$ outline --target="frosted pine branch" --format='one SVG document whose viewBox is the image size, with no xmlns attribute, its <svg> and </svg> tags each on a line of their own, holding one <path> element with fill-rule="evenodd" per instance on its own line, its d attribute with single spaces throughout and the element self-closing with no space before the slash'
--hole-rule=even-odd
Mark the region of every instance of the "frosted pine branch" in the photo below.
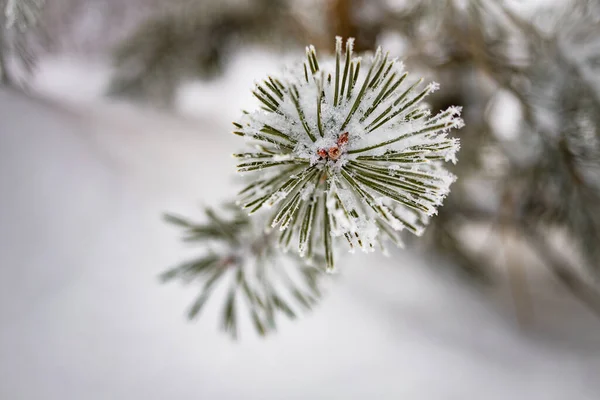
<svg viewBox="0 0 600 400">
<path fill-rule="evenodd" d="M 241 160 L 237 167 L 239 173 L 251 173 L 252 182 L 240 193 L 239 204 L 251 214 L 264 208 L 271 209 L 269 227 L 278 229 L 280 246 L 285 250 L 293 250 L 302 256 L 310 258 L 317 254 L 324 254 L 328 271 L 334 270 L 334 242 L 343 237 L 352 252 L 356 247 L 368 252 L 384 247 L 385 239 L 402 246 L 399 232 L 405 229 L 417 235 L 422 233 L 428 221 L 442 203 L 456 177 L 444 168 L 444 162 L 455 162 L 459 144 L 458 139 L 448 137 L 448 132 L 463 125 L 459 107 L 453 107 L 432 116 L 421 100 L 439 88 L 436 83 L 423 84 L 423 79 L 410 79 L 401 62 L 378 50 L 367 61 L 354 56 L 352 51 L 353 39 L 348 39 L 343 53 L 341 38 L 337 37 L 335 58 L 320 61 L 313 46 L 306 48 L 306 61 L 290 68 L 280 77 L 271 76 L 255 87 L 254 94 L 261 104 L 258 110 L 245 113 L 235 125 L 235 134 L 249 139 L 252 150 L 234 155 Z"/>
<path fill-rule="evenodd" d="M 309 310 L 321 297 L 320 279 L 323 275 L 322 270 L 305 262 L 292 254 L 282 255 L 275 245 L 275 237 L 262 229 L 264 221 L 253 221 L 234 204 L 229 204 L 217 213 L 211 209 L 205 209 L 207 223 L 197 223 L 172 215 L 167 215 L 166 220 L 184 230 L 184 242 L 202 242 L 202 254 L 161 274 L 162 281 L 178 280 L 187 283 L 200 283 L 200 291 L 188 311 L 188 318 L 197 318 L 207 302 L 225 289 L 221 318 L 221 327 L 234 338 L 237 337 L 240 321 L 240 307 L 246 307 L 252 324 L 261 336 L 275 330 L 278 317 L 281 313 L 289 318 L 295 318 L 300 311 Z"/>
</svg>

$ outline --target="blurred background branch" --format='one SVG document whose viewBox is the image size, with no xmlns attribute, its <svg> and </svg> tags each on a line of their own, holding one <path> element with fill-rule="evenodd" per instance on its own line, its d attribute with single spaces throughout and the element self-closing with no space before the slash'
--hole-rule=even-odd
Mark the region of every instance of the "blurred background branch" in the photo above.
<svg viewBox="0 0 600 400">
<path fill-rule="evenodd" d="M 0 8 L 3 12 L 0 16 L 0 82 L 4 84 L 11 85 L 16 84 L 15 80 L 11 75 L 9 67 L 9 61 L 11 57 L 14 61 L 18 63 L 20 68 L 30 73 L 35 61 L 34 51 L 30 47 L 28 39 L 28 34 L 31 29 L 36 26 L 38 20 L 42 12 L 45 0 L 0 0 Z"/>
<path fill-rule="evenodd" d="M 203 249 L 203 254 L 166 271 L 160 276 L 163 281 L 179 280 L 185 283 L 202 283 L 202 289 L 188 310 L 188 319 L 196 318 L 209 300 L 220 287 L 227 286 L 221 322 L 221 328 L 233 338 L 237 337 L 239 330 L 239 321 L 245 317 L 239 314 L 249 314 L 252 324 L 257 332 L 262 336 L 274 331 L 280 314 L 293 320 L 300 311 L 308 311 L 317 303 L 321 296 L 320 280 L 324 274 L 323 268 L 307 264 L 307 260 L 291 254 L 284 255 L 276 246 L 276 235 L 272 232 L 264 232 L 264 221 L 254 221 L 235 204 L 227 204 L 219 212 L 209 209 L 205 209 L 206 223 L 196 223 L 174 215 L 165 215 L 166 221 L 184 230 L 183 242 L 193 243 Z M 239 313 L 239 298 L 243 298 L 248 312 Z"/>
</svg>

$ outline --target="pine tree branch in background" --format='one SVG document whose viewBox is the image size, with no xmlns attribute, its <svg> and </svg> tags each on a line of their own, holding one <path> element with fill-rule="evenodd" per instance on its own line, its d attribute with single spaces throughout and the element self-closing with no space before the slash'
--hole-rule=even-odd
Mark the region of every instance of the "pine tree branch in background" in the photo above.
<svg viewBox="0 0 600 400">
<path fill-rule="evenodd" d="M 594 287 L 588 284 L 575 273 L 576 268 L 571 265 L 560 253 L 555 250 L 555 246 L 549 244 L 542 234 L 538 232 L 530 226 L 526 224 L 521 224 L 519 228 L 527 240 L 538 256 L 550 270 L 557 279 L 569 290 L 571 294 L 585 305 L 592 312 L 600 319 L 600 292 Z"/>
<path fill-rule="evenodd" d="M 271 233 L 266 233 L 261 222 L 252 220 L 235 205 L 226 203 L 218 212 L 208 208 L 204 210 L 207 222 L 198 223 L 173 215 L 165 215 L 165 220 L 183 230 L 185 242 L 200 244 L 203 254 L 200 256 L 166 271 L 160 276 L 163 282 L 177 280 L 186 283 L 200 284 L 201 289 L 188 311 L 189 319 L 197 318 L 211 297 L 217 297 L 219 291 L 225 289 L 225 300 L 221 315 L 221 328 L 234 339 L 238 337 L 240 321 L 246 317 L 240 313 L 241 302 L 245 303 L 251 322 L 258 334 L 262 336 L 275 331 L 280 314 L 293 319 L 302 311 L 309 311 L 318 302 L 322 295 L 320 282 L 324 274 L 323 270 L 306 262 L 293 254 L 284 254 L 276 247 L 276 237 Z"/>
<path fill-rule="evenodd" d="M 5 29 L 14 30 L 21 32 L 24 32 L 36 24 L 44 4 L 46 0 L 6 0 L 6 5 L 4 11 L 4 15 L 6 19 Z"/>
<path fill-rule="evenodd" d="M 550 222 L 567 228 L 578 242 L 589 269 L 597 272 L 600 265 L 600 209 L 600 190 L 599 103 L 600 85 L 596 78 L 598 63 L 594 63 L 600 56 L 598 18 L 600 5 L 592 1 L 572 1 L 572 6 L 561 9 L 551 7 L 527 19 L 512 12 L 503 15 L 502 3 L 480 0 L 470 2 L 466 9 L 450 0 L 433 4 L 423 2 L 413 7 L 409 1 L 403 10 L 388 10 L 388 21 L 401 19 L 406 15 L 416 16 L 409 25 L 395 26 L 391 24 L 382 29 L 392 32 L 399 32 L 408 44 L 409 62 L 427 66 L 443 82 L 452 81 L 455 87 L 452 103 L 458 102 L 465 105 L 467 128 L 461 132 L 463 143 L 461 162 L 453 170 L 461 179 L 442 210 L 440 217 L 434 220 L 430 233 L 443 232 L 453 236 L 451 222 L 470 217 L 460 215 L 459 208 L 474 201 L 475 187 L 463 191 L 461 182 L 479 182 L 479 190 L 487 190 L 499 204 L 503 186 L 520 187 L 514 212 L 533 226 Z M 492 106 L 498 89 L 509 91 L 520 104 L 523 114 L 513 138 L 507 139 L 497 136 L 495 126 L 488 126 L 485 105 Z M 490 176 L 482 152 L 483 147 L 501 156 L 509 166 Z M 434 250 L 448 249 L 447 254 L 465 260 L 458 246 L 447 247 L 448 239 L 441 235 L 431 243 Z M 419 7 L 429 7 L 427 12 L 420 14 L 416 12 Z M 434 103 L 434 108 L 443 108 L 448 102 Z M 428 32 L 428 37 L 417 32 Z"/>
<path fill-rule="evenodd" d="M 28 34 L 37 23 L 40 16 L 46 0 L 6 0 L 0 1 L 0 5 L 3 12 L 0 16 L 0 80 L 3 84 L 10 85 L 16 85 L 15 79 L 12 78 L 8 65 L 8 61 L 9 57 L 16 57 L 20 64 L 26 73 L 30 73 L 34 67 L 36 58 L 28 43 Z"/>
<path fill-rule="evenodd" d="M 0 25 L 0 84 L 5 85 L 11 85 L 12 83 L 9 75 L 7 69 L 7 65 L 5 57 L 4 44 L 4 29 L 1 23 Z"/>
<path fill-rule="evenodd" d="M 344 38 L 355 37 L 354 48 L 356 52 L 361 52 L 371 50 L 376 48 L 376 30 L 366 30 L 364 25 L 362 25 L 355 14 L 357 9 L 361 9 L 359 5 L 363 0 L 328 0 L 328 12 L 329 16 L 327 21 L 329 25 L 328 29 L 331 36 L 340 36 Z"/>
<path fill-rule="evenodd" d="M 291 10 L 288 0 L 262 0 L 251 3 L 252 7 L 221 7 L 208 0 L 196 0 L 183 7 L 177 7 L 163 15 L 157 16 L 145 22 L 115 50 L 114 58 L 117 71 L 110 85 L 109 94 L 117 96 L 151 102 L 168 108 L 172 103 L 176 89 L 183 80 L 195 78 L 210 79 L 223 70 L 227 57 L 233 46 L 241 44 L 269 42 L 273 45 L 302 41 L 308 33 L 303 24 Z"/>
</svg>

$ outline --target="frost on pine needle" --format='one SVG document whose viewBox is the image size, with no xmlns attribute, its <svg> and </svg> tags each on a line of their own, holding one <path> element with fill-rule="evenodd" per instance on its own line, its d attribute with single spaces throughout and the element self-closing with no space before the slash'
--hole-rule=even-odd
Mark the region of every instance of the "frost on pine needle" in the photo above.
<svg viewBox="0 0 600 400">
<path fill-rule="evenodd" d="M 271 233 L 266 233 L 263 228 L 264 221 L 253 221 L 234 204 L 227 204 L 219 215 L 211 209 L 206 209 L 205 213 L 208 221 L 204 223 L 195 223 L 173 215 L 166 215 L 167 221 L 184 229 L 184 242 L 202 242 L 205 250 L 202 255 L 164 272 L 161 276 L 162 281 L 180 280 L 186 283 L 196 283 L 201 285 L 200 291 L 187 313 L 190 319 L 196 318 L 204 307 L 210 297 L 218 297 L 221 292 L 225 300 L 221 315 L 223 329 L 235 339 L 239 329 L 240 307 L 247 307 L 251 322 L 260 336 L 275 330 L 278 315 L 283 314 L 289 318 L 294 318 L 300 310 L 309 310 L 321 297 L 319 280 L 322 275 L 322 270 L 305 262 L 296 255 L 290 254 L 283 256 L 274 243 L 278 238 Z"/>
<path fill-rule="evenodd" d="M 335 57 L 330 60 L 319 60 L 312 45 L 306 49 L 306 60 L 290 68 L 280 77 L 270 76 L 252 91 L 261 104 L 259 109 L 245 113 L 235 125 L 235 134 L 249 139 L 250 151 L 234 155 L 239 158 L 238 173 L 250 173 L 251 183 L 240 193 L 239 204 L 251 214 L 265 208 L 270 210 L 269 227 L 279 233 L 281 246 L 309 258 L 323 253 L 328 271 L 334 270 L 333 246 L 342 237 L 352 252 L 356 247 L 368 252 L 382 247 L 385 239 L 401 246 L 400 232 L 405 229 L 417 235 L 422 233 L 428 220 L 442 203 L 456 177 L 444 168 L 444 162 L 455 162 L 459 144 L 458 139 L 448 137 L 448 132 L 463 125 L 459 107 L 451 107 L 433 116 L 421 101 L 440 86 L 436 83 L 423 84 L 423 79 L 413 79 L 404 71 L 402 63 L 378 49 L 372 57 L 362 59 L 353 55 L 353 39 L 348 39 L 342 52 L 342 39 L 337 37 Z"/>
</svg>

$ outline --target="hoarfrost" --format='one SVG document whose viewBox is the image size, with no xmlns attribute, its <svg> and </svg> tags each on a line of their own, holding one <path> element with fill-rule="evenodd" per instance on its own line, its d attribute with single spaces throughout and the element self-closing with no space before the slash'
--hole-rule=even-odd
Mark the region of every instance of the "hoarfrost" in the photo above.
<svg viewBox="0 0 600 400">
<path fill-rule="evenodd" d="M 310 227 L 326 237 L 344 236 L 352 252 L 356 247 L 369 252 L 382 247 L 382 238 L 391 239 L 400 246 L 402 241 L 393 233 L 407 229 L 417 235 L 422 234 L 430 216 L 435 215 L 456 177 L 444 168 L 444 162 L 456 162 L 459 140 L 448 136 L 450 130 L 462 127 L 461 108 L 453 106 L 433 116 L 424 101 L 427 96 L 439 89 L 439 83 L 433 82 L 423 85 L 423 79 L 409 78 L 401 62 L 378 49 L 374 54 L 361 59 L 352 55 L 353 41 L 347 41 L 345 53 L 341 39 L 336 38 L 336 57 L 318 61 L 313 46 L 306 47 L 306 62 L 292 65 L 279 77 L 269 77 L 262 86 L 258 83 L 256 91 L 264 107 L 242 117 L 240 131 L 249 138 L 268 143 L 268 150 L 243 164 L 242 170 L 251 170 L 275 183 L 262 186 L 247 196 L 246 203 L 278 208 L 275 212 L 283 215 L 280 230 L 297 230 L 294 237 L 298 236 L 304 220 L 310 218 Z M 281 174 L 291 164 L 299 167 L 289 175 L 296 174 L 298 178 L 291 183 L 291 176 L 278 177 L 265 172 L 275 170 Z M 298 254 L 303 255 L 308 251 L 306 241 L 298 244 Z M 325 240 L 325 253 L 329 251 Z M 316 202 L 308 206 L 308 200 Z"/>
</svg>

